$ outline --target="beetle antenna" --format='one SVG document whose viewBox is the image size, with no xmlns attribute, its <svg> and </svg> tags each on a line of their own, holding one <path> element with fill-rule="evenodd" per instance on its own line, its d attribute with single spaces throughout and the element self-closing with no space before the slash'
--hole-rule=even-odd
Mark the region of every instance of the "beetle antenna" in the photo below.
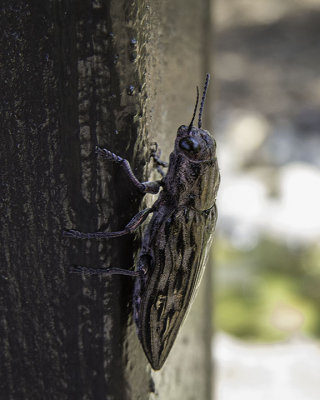
<svg viewBox="0 0 320 400">
<path fill-rule="evenodd" d="M 193 116 L 188 129 L 188 133 L 190 132 L 194 121 L 198 105 L 199 97 L 199 89 L 197 85 L 197 97 L 195 106 Z"/>
<path fill-rule="evenodd" d="M 202 126 L 202 116 L 203 108 L 205 100 L 208 87 L 210 76 L 210 75 L 211 74 L 207 73 L 202 97 L 201 102 L 199 114 L 198 126 L 199 130 Z"/>
</svg>

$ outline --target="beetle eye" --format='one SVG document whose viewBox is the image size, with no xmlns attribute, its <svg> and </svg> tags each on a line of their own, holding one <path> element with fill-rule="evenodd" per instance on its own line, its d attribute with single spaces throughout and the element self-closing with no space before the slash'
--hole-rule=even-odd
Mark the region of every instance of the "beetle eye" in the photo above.
<svg viewBox="0 0 320 400">
<path fill-rule="evenodd" d="M 181 139 L 179 143 L 179 147 L 184 150 L 188 152 L 190 152 L 197 153 L 200 149 L 200 143 L 194 138 L 190 137 L 186 137 L 182 139 Z"/>
</svg>

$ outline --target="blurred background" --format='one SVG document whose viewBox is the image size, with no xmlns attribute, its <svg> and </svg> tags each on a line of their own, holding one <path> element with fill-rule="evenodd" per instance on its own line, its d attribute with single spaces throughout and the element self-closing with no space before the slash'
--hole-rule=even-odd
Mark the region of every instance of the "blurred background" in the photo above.
<svg viewBox="0 0 320 400">
<path fill-rule="evenodd" d="M 285 400 L 320 399 L 319 367 L 320 363 L 320 117 L 320 0 L 295 1 L 291 0 L 216 0 L 214 6 L 215 33 L 214 86 L 214 126 L 219 148 L 218 154 L 222 178 L 218 202 L 219 217 L 214 248 L 215 266 L 215 305 L 214 316 L 216 335 L 214 346 L 214 356 L 216 367 L 216 400 L 251 399 Z"/>
</svg>

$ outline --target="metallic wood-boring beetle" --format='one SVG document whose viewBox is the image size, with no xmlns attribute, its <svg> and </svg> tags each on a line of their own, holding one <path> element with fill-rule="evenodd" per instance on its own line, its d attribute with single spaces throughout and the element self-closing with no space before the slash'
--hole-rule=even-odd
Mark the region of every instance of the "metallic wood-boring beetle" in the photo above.
<svg viewBox="0 0 320 400">
<path fill-rule="evenodd" d="M 220 178 L 216 154 L 216 143 L 207 130 L 202 130 L 202 113 L 210 75 L 207 74 L 199 112 L 198 128 L 193 126 L 199 99 L 199 90 L 197 86 L 197 100 L 190 126 L 181 125 L 178 130 L 174 149 L 170 156 L 169 164 L 160 161 L 158 156 L 154 155 L 155 162 L 161 167 L 168 167 L 168 171 L 161 181 L 140 183 L 132 172 L 129 162 L 106 149 L 97 148 L 97 153 L 108 160 L 117 163 L 122 167 L 133 184 L 143 193 L 157 193 L 162 189 L 157 200 L 152 207 L 141 211 L 129 222 L 123 230 L 115 232 L 101 232 L 85 233 L 73 230 L 65 231 L 63 236 L 81 239 L 102 238 L 112 238 L 132 233 L 140 226 L 151 212 L 153 215 L 144 233 L 140 253 L 135 271 L 115 268 L 89 268 L 75 265 L 71 272 L 90 274 L 121 274 L 136 277 L 133 301 L 133 310 L 138 336 L 144 351 L 153 369 L 157 370 L 162 367 L 169 353 L 195 294 L 205 267 L 207 252 L 210 247 L 217 218 L 216 199 Z"/>
</svg>

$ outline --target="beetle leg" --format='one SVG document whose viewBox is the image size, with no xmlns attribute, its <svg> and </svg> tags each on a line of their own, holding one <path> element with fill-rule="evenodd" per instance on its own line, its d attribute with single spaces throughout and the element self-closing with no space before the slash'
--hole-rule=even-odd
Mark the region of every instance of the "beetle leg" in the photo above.
<svg viewBox="0 0 320 400">
<path fill-rule="evenodd" d="M 160 159 L 161 155 L 161 150 L 158 145 L 157 142 L 153 142 L 150 144 L 155 146 L 155 148 L 151 150 L 151 157 L 152 157 L 155 164 L 156 164 L 156 168 L 157 170 L 163 178 L 165 175 L 165 173 L 161 167 L 167 168 L 168 166 L 168 162 L 163 161 Z"/>
<path fill-rule="evenodd" d="M 165 177 L 165 175 L 166 175 L 164 171 L 161 167 L 161 166 L 158 165 L 156 168 L 159 174 L 163 177 Z"/>
<path fill-rule="evenodd" d="M 97 154 L 102 156 L 108 160 L 116 163 L 120 165 L 123 169 L 126 174 L 135 187 L 142 193 L 150 193 L 154 194 L 158 193 L 160 189 L 160 185 L 158 181 L 152 182 L 141 182 L 137 179 L 132 170 L 128 160 L 121 157 L 104 148 L 96 147 Z"/>
<path fill-rule="evenodd" d="M 84 274 L 89 275 L 124 275 L 134 277 L 140 276 L 138 275 L 142 274 L 138 271 L 134 271 L 117 268 L 96 268 L 86 267 L 78 265 L 72 265 L 70 269 L 70 273 Z"/>
<path fill-rule="evenodd" d="M 74 230 L 63 231 L 63 237 L 70 237 L 80 239 L 106 238 L 112 238 L 126 235 L 132 233 L 144 222 L 148 215 L 150 213 L 154 211 L 153 208 L 148 208 L 141 211 L 133 217 L 123 230 L 119 231 L 111 232 L 92 232 L 86 233 Z"/>
</svg>

